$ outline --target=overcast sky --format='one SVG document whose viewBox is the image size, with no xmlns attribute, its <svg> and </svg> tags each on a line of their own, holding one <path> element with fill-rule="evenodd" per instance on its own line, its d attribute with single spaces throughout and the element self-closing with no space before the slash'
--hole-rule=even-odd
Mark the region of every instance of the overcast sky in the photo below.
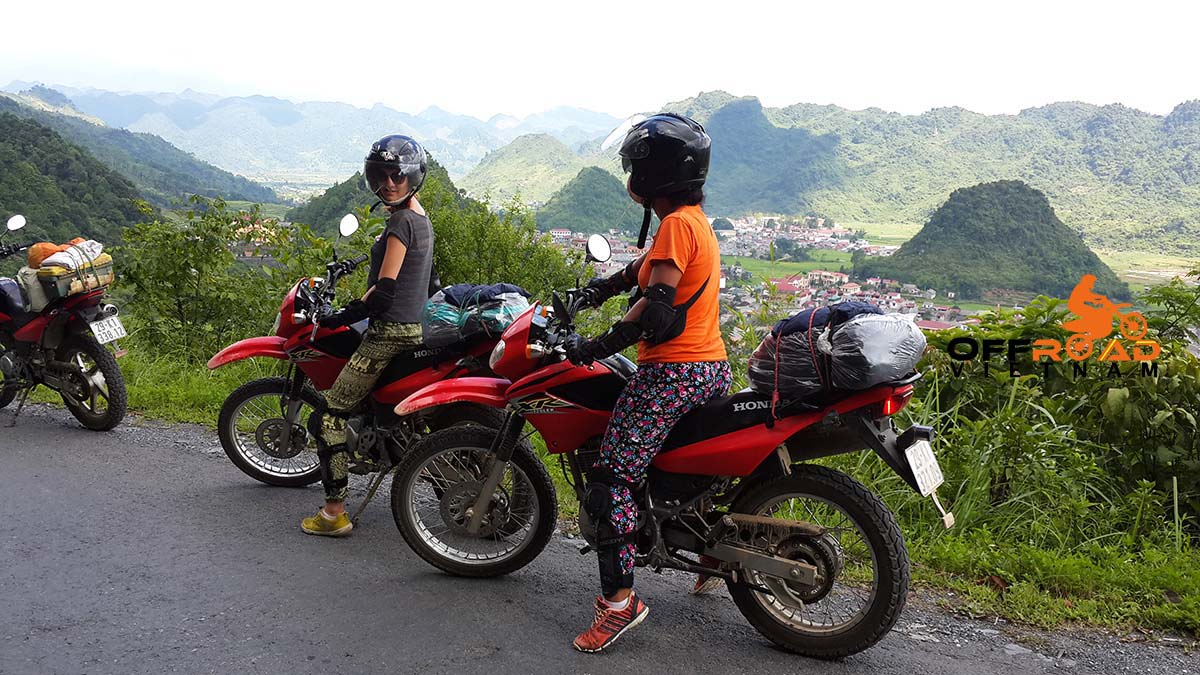
<svg viewBox="0 0 1200 675">
<path fill-rule="evenodd" d="M 1200 98 L 1200 3 L 1147 1 L 1115 3 L 1038 0 L 930 2 L 672 1 L 543 2 L 539 0 L 388 2 L 145 1 L 87 2 L 7 2 L 0 25 L 0 87 L 15 79 L 121 91 L 178 91 L 188 88 L 224 95 L 262 94 L 297 100 L 342 101 L 365 107 L 377 102 L 412 113 L 431 105 L 484 118 L 496 113 L 523 115 L 568 104 L 623 116 L 713 89 L 758 96 L 769 107 L 805 102 L 918 113 L 933 107 L 957 105 L 982 113 L 1009 113 L 1055 101 L 1117 102 L 1162 115 L 1184 100 Z"/>
</svg>

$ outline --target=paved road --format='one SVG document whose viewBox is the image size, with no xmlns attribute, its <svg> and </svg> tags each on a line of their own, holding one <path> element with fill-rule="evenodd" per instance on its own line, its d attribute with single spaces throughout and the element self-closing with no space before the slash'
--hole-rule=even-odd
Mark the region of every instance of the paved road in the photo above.
<svg viewBox="0 0 1200 675">
<path fill-rule="evenodd" d="M 1041 635 L 952 617 L 917 599 L 894 632 L 873 649 L 839 663 L 814 662 L 776 650 L 742 620 L 725 594 L 698 599 L 685 594 L 688 577 L 642 574 L 638 584 L 652 609 L 650 619 L 605 655 L 577 655 L 568 642 L 590 617 L 589 603 L 597 583 L 593 557 L 580 557 L 570 540 L 556 538 L 538 561 L 506 579 L 462 581 L 437 573 L 408 551 L 392 523 L 385 496 L 364 515 L 362 527 L 348 540 L 303 536 L 297 522 L 321 503 L 319 489 L 271 489 L 246 478 L 224 458 L 210 429 L 132 420 L 114 433 L 98 434 L 80 429 L 63 410 L 35 405 L 13 429 L 0 428 L 0 496 L 7 512 L 0 527 L 0 673 L 300 673 L 371 672 L 494 673 L 561 672 L 938 674 L 1076 672 L 1200 673 L 1197 658 L 1174 648 L 1123 644 L 1098 636 Z"/>
</svg>

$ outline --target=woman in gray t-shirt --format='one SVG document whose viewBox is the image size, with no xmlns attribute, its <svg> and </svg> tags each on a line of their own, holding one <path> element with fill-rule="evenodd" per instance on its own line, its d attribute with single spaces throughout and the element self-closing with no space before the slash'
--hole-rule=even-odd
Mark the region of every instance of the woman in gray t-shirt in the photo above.
<svg viewBox="0 0 1200 675">
<path fill-rule="evenodd" d="M 381 139 L 371 147 L 364 164 L 364 176 L 368 187 L 388 208 L 390 215 L 385 231 L 371 248 L 368 292 L 349 310 L 365 313 L 371 320 L 362 342 L 325 396 L 327 404 L 321 435 L 317 440 L 326 504 L 315 515 L 302 521 L 302 531 L 313 535 L 347 536 L 353 527 L 343 505 L 348 491 L 348 456 L 345 445 L 345 415 L 368 396 L 382 371 L 397 354 L 422 342 L 421 315 L 429 291 L 434 237 L 430 222 L 416 195 L 423 183 L 427 169 L 426 153 L 416 141 L 404 135 L 390 135 Z"/>
</svg>

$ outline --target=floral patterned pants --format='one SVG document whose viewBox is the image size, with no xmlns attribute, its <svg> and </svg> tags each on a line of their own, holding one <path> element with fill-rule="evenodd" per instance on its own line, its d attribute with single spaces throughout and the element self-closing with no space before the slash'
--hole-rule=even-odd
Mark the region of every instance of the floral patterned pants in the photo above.
<svg viewBox="0 0 1200 675">
<path fill-rule="evenodd" d="M 641 365 L 619 398 L 601 444 L 600 457 L 595 466 L 604 470 L 618 481 L 635 484 L 643 480 L 652 460 L 662 447 L 670 431 L 683 415 L 713 398 L 726 394 L 733 379 L 727 361 L 714 362 L 656 363 Z M 612 596 L 619 588 L 632 588 L 635 547 L 631 542 L 622 545 L 598 547 L 602 589 L 606 596 Z M 613 484 L 608 486 L 610 500 L 609 523 L 613 534 L 626 535 L 637 530 L 638 509 L 630 489 L 624 485 Z"/>
</svg>

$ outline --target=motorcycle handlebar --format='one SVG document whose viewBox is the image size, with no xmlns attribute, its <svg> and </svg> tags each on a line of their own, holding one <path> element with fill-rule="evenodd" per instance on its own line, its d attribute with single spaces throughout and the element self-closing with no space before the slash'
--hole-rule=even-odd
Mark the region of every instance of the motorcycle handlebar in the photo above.
<svg viewBox="0 0 1200 675">
<path fill-rule="evenodd" d="M 0 245 L 0 258 L 7 257 L 28 249 L 33 244 L 27 244 L 21 245 L 12 244 L 8 245 Z"/>
</svg>

